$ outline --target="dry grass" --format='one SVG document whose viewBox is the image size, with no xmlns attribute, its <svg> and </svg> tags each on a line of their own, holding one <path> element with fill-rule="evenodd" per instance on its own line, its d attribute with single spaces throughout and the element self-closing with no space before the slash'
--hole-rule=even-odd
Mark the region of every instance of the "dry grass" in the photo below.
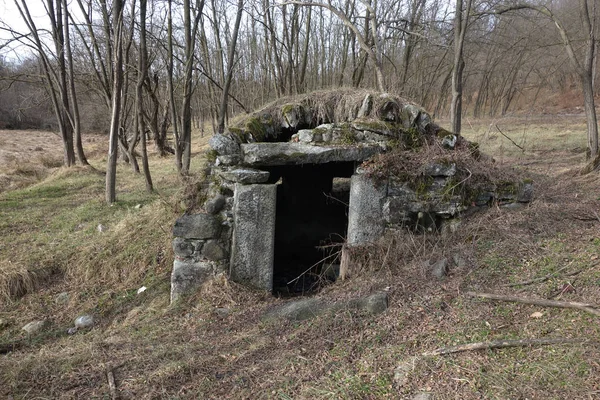
<svg viewBox="0 0 600 400">
<path fill-rule="evenodd" d="M 528 132 L 536 132 L 535 146 L 526 146 L 526 155 L 512 145 L 496 146 L 503 139 L 479 138 L 483 149 L 505 150 L 494 154 L 497 164 L 533 178 L 537 192 L 533 204 L 520 210 L 492 209 L 464 221 L 456 233 L 432 238 L 401 231 L 355 257 L 350 279 L 324 288 L 319 295 L 331 301 L 386 290 L 390 297 L 390 310 L 375 317 L 349 311 L 325 315 L 306 322 L 261 322 L 260 315 L 267 309 L 282 302 L 266 293 L 249 291 L 221 277 L 202 292 L 173 307 L 168 307 L 169 248 L 160 263 L 150 262 L 160 246 L 168 246 L 168 232 L 148 233 L 165 226 L 179 205 L 165 196 L 146 202 L 139 213 L 130 208 L 140 200 L 142 183 L 130 177 L 127 169 L 120 170 L 122 208 L 101 207 L 101 200 L 78 212 L 80 205 L 69 208 L 70 214 L 89 216 L 89 227 L 74 236 L 82 248 L 79 266 L 69 264 L 65 275 L 39 286 L 37 291 L 2 307 L 0 345 L 20 343 L 17 350 L 0 356 L 0 397 L 83 398 L 110 397 L 104 366 L 111 363 L 121 398 L 294 399 L 412 399 L 416 393 L 431 392 L 434 399 L 591 399 L 600 396 L 600 352 L 597 343 L 480 351 L 422 359 L 418 355 L 439 347 L 484 340 L 544 337 L 600 337 L 598 318 L 574 311 L 470 299 L 461 294 L 469 290 L 598 303 L 600 298 L 600 253 L 598 175 L 576 176 L 583 163 L 583 149 L 576 154 L 569 143 L 582 140 L 580 131 L 574 139 L 559 136 L 566 125 L 522 122 Z M 30 220 L 48 218 L 52 208 L 37 210 L 45 202 L 27 203 L 29 195 L 46 195 L 51 208 L 68 198 L 59 196 L 61 181 L 78 188 L 79 197 L 94 199 L 97 175 L 62 172 L 18 194 L 4 194 L 0 203 L 3 213 L 18 202 L 31 214 Z M 64 332 L 78 314 L 88 311 L 99 317 L 97 328 L 68 337 Z M 452 260 L 459 255 L 445 281 L 433 280 L 424 263 L 446 257 Z M 51 321 L 46 332 L 28 339 L 18 329 L 26 322 L 44 317 Z M 568 270 L 541 283 L 514 287 L 503 286 L 553 273 L 566 265 Z M 58 232 L 53 219 L 41 219 L 40 227 L 26 229 L 42 236 Z M 8 236 L 19 235 L 25 219 L 1 226 Z M 55 295 L 66 290 L 71 298 L 65 306 L 54 303 Z M 66 212 L 62 212 L 62 227 L 74 227 L 80 218 L 65 219 Z M 93 233 L 97 222 L 107 223 L 106 236 Z M 405 379 L 397 379 L 398 366 L 410 363 Z M 214 313 L 216 307 L 227 307 L 230 312 L 225 318 Z M 41 252 L 51 254 L 50 247 L 39 243 Z M 89 281 L 72 272 L 87 271 Z M 149 288 L 139 296 L 136 291 L 142 284 Z M 14 249 L 22 245 L 17 239 L 8 245 Z M 157 172 L 157 179 L 173 177 Z M 539 319 L 531 316 L 537 310 L 543 314 Z M 568 282 L 576 291 L 564 290 Z M 46 233 L 41 226 L 53 227 Z M 10 214 L 13 219 L 21 209 Z"/>
</svg>

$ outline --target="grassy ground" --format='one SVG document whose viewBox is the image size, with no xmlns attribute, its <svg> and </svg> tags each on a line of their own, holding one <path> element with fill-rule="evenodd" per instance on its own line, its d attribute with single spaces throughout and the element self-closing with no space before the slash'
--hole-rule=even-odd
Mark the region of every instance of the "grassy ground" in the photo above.
<svg viewBox="0 0 600 400">
<path fill-rule="evenodd" d="M 348 311 L 322 316 L 306 322 L 263 322 L 259 317 L 266 309 L 284 301 L 265 293 L 249 291 L 222 278 L 176 306 L 168 306 L 169 276 L 172 259 L 169 236 L 172 222 L 181 211 L 181 184 L 168 160 L 151 157 L 158 194 L 147 196 L 143 191 L 143 180 L 124 167 L 119 170 L 119 204 L 110 208 L 103 204 L 103 176 L 88 169 L 57 170 L 35 185 L 0 194 L 0 224 L 3 236 L 0 252 L 3 296 L 0 305 L 0 347 L 15 349 L 0 356 L 0 397 L 25 398 L 111 398 L 106 371 L 112 370 L 121 398 L 292 399 L 412 399 L 416 393 L 427 392 L 435 399 L 591 399 L 600 397 L 600 350 L 596 342 L 464 352 L 445 356 L 421 357 L 422 353 L 441 347 L 488 340 L 535 338 L 581 338 L 596 341 L 600 334 L 599 317 L 579 311 L 474 299 L 465 295 L 466 291 L 491 292 L 526 297 L 600 303 L 600 235 L 599 231 L 600 179 L 596 173 L 581 177 L 576 172 L 584 165 L 585 125 L 582 117 L 543 116 L 465 122 L 466 136 L 481 143 L 482 149 L 495 157 L 497 163 L 515 169 L 536 182 L 536 201 L 521 210 L 494 209 L 470 217 L 455 234 L 436 237 L 401 235 L 386 238 L 355 262 L 350 279 L 325 288 L 319 295 L 331 301 L 386 290 L 390 296 L 390 310 L 376 317 Z M 425 271 L 424 261 L 456 256 L 458 261 L 445 281 L 433 281 Z M 65 334 L 76 315 L 91 311 L 100 321 L 94 329 L 71 336 Z M 48 317 L 51 325 L 42 333 L 29 337 L 19 330 L 28 321 Z M 93 165 L 100 170 L 103 165 L 102 152 L 94 152 Z M 55 304 L 56 294 L 69 292 L 68 304 Z M 10 301 L 11 288 L 26 294 Z M 219 306 L 231 310 L 226 317 L 214 312 Z M 542 283 L 518 284 L 525 281 L 548 276 Z M 498 128 L 525 150 L 520 149 L 499 132 Z M 142 295 L 135 294 L 141 285 L 149 287 Z M 198 171 L 202 158 L 197 156 L 193 167 Z M 100 223 L 109 229 L 101 233 L 95 229 Z"/>
</svg>

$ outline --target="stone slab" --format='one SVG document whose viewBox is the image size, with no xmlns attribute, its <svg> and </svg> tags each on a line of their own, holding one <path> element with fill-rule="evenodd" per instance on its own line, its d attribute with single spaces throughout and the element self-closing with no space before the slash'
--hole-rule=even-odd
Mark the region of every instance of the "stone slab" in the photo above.
<svg viewBox="0 0 600 400">
<path fill-rule="evenodd" d="M 351 179 L 351 185 L 348 218 L 348 225 L 347 240 L 348 244 L 353 245 L 364 244 L 376 241 L 383 235 L 385 226 L 383 211 L 384 202 L 387 194 L 387 182 L 377 183 L 365 175 L 361 174 L 354 174 Z"/>
<path fill-rule="evenodd" d="M 272 290 L 273 282 L 273 265 L 276 211 L 276 185 L 246 185 L 236 184 L 234 199 L 234 226 L 230 264 L 230 275 L 232 280 L 261 290 Z"/>
<path fill-rule="evenodd" d="M 363 161 L 383 151 L 383 147 L 378 144 L 362 145 L 316 146 L 302 143 L 284 142 L 279 142 L 275 143 L 258 143 L 242 144 L 243 163 L 248 166 L 265 166 L 288 165 L 317 164 L 321 164 L 333 162 Z"/>
<path fill-rule="evenodd" d="M 224 179 L 233 182 L 247 184 L 263 183 L 268 181 L 270 174 L 268 171 L 264 171 L 255 169 L 245 168 L 239 168 L 231 170 L 223 171 L 219 171 L 218 174 Z"/>
</svg>

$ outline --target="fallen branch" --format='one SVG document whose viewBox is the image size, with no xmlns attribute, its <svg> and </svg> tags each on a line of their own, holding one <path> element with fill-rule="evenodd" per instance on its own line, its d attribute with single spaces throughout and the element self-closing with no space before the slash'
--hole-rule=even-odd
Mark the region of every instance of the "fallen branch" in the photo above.
<svg viewBox="0 0 600 400">
<path fill-rule="evenodd" d="M 552 273 L 545 276 L 515 283 L 508 284 L 502 285 L 505 287 L 510 287 L 530 285 L 531 284 L 543 282 L 554 277 L 558 276 L 558 274 L 568 268 L 571 264 L 571 263 L 567 265 Z M 569 276 L 574 275 L 582 271 L 576 271 L 576 272 L 566 275 Z"/>
<path fill-rule="evenodd" d="M 541 299 L 522 298 L 522 297 L 511 296 L 486 293 L 466 292 L 465 295 L 472 297 L 478 297 L 487 299 L 527 304 L 536 305 L 547 307 L 569 308 L 576 309 L 600 316 L 600 311 L 595 309 L 596 305 L 585 303 L 561 301 Z"/>
<path fill-rule="evenodd" d="M 501 340 L 486 342 L 478 342 L 440 348 L 430 352 L 423 353 L 424 358 L 433 356 L 450 354 L 467 351 L 487 349 L 493 349 L 515 347 L 522 347 L 561 344 L 581 343 L 587 341 L 587 339 L 577 338 L 573 339 L 563 338 L 542 338 L 538 339 Z"/>
<path fill-rule="evenodd" d="M 518 145 L 515 141 L 501 131 L 497 124 L 495 126 L 499 132 L 513 144 L 524 152 L 525 150 L 522 146 Z"/>
<path fill-rule="evenodd" d="M 116 385 L 112 366 L 110 364 L 106 366 L 106 373 L 110 392 L 111 398 L 113 400 L 115 400 L 119 398 Z"/>
</svg>

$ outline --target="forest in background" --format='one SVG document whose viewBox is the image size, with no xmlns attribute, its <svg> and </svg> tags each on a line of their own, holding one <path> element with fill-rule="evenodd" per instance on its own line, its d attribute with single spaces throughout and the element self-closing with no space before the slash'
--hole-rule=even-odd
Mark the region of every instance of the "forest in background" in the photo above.
<svg viewBox="0 0 600 400">
<path fill-rule="evenodd" d="M 457 109 L 474 117 L 496 116 L 549 103 L 549 96 L 562 95 L 573 101 L 570 108 L 579 112 L 583 104 L 582 83 L 588 76 L 596 89 L 596 1 L 539 0 L 523 2 L 500 0 L 365 0 L 314 2 L 258 0 L 184 0 L 172 1 L 122 0 L 109 2 L 100 0 L 45 0 L 37 2 L 14 0 L 14 4 L 27 29 L 16 30 L 10 20 L 1 21 L 4 38 L 0 63 L 0 128 L 42 128 L 60 131 L 65 142 L 78 142 L 81 132 L 114 132 L 115 144 L 136 164 L 134 148 L 148 136 L 162 153 L 175 152 L 179 171 L 186 172 L 189 167 L 190 129 L 222 132 L 227 119 L 240 112 L 250 111 L 278 97 L 337 87 L 377 88 L 404 96 L 428 109 L 435 117 L 450 115 L 457 95 L 463 102 Z M 75 152 L 65 151 L 65 165 L 75 164 Z M 85 164 L 85 155 L 78 149 L 79 160 Z M 451 124 L 454 131 L 460 132 L 460 125 Z"/>
</svg>

